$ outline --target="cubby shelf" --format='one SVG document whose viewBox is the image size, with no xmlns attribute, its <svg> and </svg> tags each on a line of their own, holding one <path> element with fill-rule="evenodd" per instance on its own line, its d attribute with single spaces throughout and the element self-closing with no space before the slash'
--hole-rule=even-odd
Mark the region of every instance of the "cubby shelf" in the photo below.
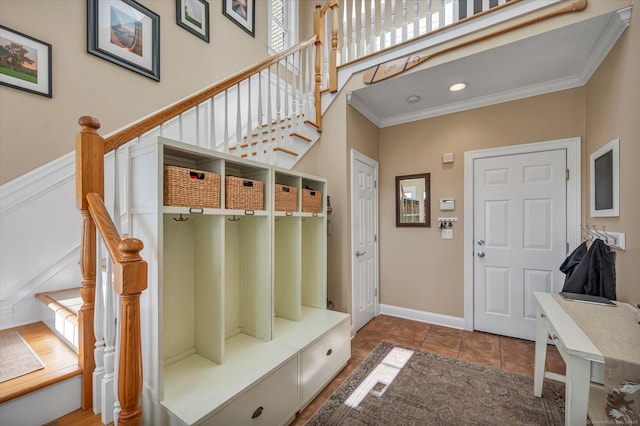
<svg viewBox="0 0 640 426">
<path fill-rule="evenodd" d="M 257 404 L 270 405 L 263 423 L 284 424 L 315 396 L 346 363 L 350 356 L 350 323 L 348 314 L 326 310 L 326 240 L 327 226 L 326 201 L 326 179 L 281 169 L 159 137 L 154 141 L 132 147 L 130 154 L 131 174 L 147 179 L 132 179 L 131 232 L 146 242 L 143 254 L 149 263 L 149 291 L 143 295 L 152 307 L 142 319 L 143 335 L 151 336 L 143 345 L 145 387 L 145 394 L 158 409 L 160 421 L 196 424 L 243 424 L 253 414 L 245 412 Z M 220 174 L 220 208 L 163 206 L 163 165 L 169 165 Z M 225 209 L 225 179 L 227 175 L 262 182 L 264 209 Z M 296 211 L 275 211 L 275 184 L 296 188 Z M 314 190 L 317 212 L 302 212 L 304 188 Z M 274 399 L 267 390 L 272 386 L 285 387 L 284 397 Z"/>
</svg>

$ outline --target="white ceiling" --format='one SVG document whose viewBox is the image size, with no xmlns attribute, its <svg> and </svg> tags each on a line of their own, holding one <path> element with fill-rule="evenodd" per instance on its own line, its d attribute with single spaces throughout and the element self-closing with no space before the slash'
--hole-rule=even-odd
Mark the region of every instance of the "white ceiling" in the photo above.
<svg viewBox="0 0 640 426">
<path fill-rule="evenodd" d="M 630 9 L 596 17 L 443 64 L 379 82 L 351 92 L 350 104 L 380 127 L 384 127 L 545 93 L 584 85 L 626 28 L 630 19 Z M 448 87 L 455 82 L 465 82 L 469 85 L 462 92 L 449 92 Z M 410 105 L 406 100 L 411 95 L 421 96 L 421 101 Z"/>
</svg>

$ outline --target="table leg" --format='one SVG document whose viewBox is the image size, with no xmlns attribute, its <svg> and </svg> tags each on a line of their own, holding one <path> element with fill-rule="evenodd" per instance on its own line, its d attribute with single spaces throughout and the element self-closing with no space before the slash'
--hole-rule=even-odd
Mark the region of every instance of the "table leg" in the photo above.
<svg viewBox="0 0 640 426">
<path fill-rule="evenodd" d="M 534 395 L 541 398 L 542 392 L 545 369 L 546 351 L 547 347 L 548 331 L 544 322 L 543 313 L 539 311 L 536 324 L 535 360 L 534 369 Z"/>
<path fill-rule="evenodd" d="M 569 355 L 566 365 L 565 404 L 565 425 L 570 426 L 577 425 L 584 426 L 586 423 L 590 383 L 590 361 L 575 356 Z"/>
</svg>

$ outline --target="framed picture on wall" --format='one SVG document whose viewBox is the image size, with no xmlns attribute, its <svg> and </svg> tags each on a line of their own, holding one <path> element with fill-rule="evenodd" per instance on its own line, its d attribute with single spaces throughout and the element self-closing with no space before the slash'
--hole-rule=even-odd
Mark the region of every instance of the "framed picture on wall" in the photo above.
<svg viewBox="0 0 640 426">
<path fill-rule="evenodd" d="M 614 139 L 590 155 L 590 213 L 592 217 L 615 217 L 619 216 L 619 139 Z"/>
<path fill-rule="evenodd" d="M 0 25 L 0 84 L 25 91 L 52 98 L 52 48 L 49 44 L 4 26 Z"/>
<path fill-rule="evenodd" d="M 158 15 L 140 4 L 132 0 L 88 0 L 88 52 L 157 81 L 160 81 L 160 19 Z"/>
<path fill-rule="evenodd" d="M 209 43 L 210 39 L 209 6 L 208 2 L 205 0 L 176 0 L 176 20 L 178 25 L 200 38 Z"/>
<path fill-rule="evenodd" d="M 255 37 L 255 0 L 223 0 L 223 14 L 231 20 L 237 25 L 253 37 Z"/>
</svg>

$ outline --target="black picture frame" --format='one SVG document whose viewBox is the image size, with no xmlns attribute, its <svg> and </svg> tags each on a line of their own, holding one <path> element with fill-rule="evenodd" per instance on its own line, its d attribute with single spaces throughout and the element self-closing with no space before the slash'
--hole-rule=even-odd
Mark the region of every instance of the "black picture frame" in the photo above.
<svg viewBox="0 0 640 426">
<path fill-rule="evenodd" d="M 210 42 L 210 26 L 209 3 L 205 0 L 176 0 L 176 24 L 208 43 Z"/>
<path fill-rule="evenodd" d="M 223 14 L 250 35 L 255 38 L 255 0 L 223 0 Z"/>
<path fill-rule="evenodd" d="M 160 82 L 160 16 L 133 0 L 88 0 L 87 19 L 88 52 L 92 54 L 152 79 Z"/>
<path fill-rule="evenodd" d="M 431 208 L 430 173 L 419 173 L 421 174 L 404 175 L 395 177 L 396 211 L 396 227 L 431 227 Z M 406 194 L 411 192 L 411 197 Z M 409 185 L 412 189 L 408 190 Z"/>
<path fill-rule="evenodd" d="M 52 98 L 52 45 L 2 25 L 0 25 L 0 84 L 6 86 L 47 97 Z"/>
</svg>

